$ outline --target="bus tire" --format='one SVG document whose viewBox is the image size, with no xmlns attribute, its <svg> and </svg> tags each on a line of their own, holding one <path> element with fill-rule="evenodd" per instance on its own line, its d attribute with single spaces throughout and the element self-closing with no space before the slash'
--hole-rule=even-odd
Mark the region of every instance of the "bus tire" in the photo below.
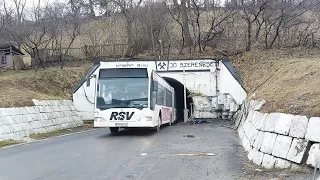
<svg viewBox="0 0 320 180">
<path fill-rule="evenodd" d="M 117 133 L 119 131 L 119 127 L 111 127 L 109 128 L 111 132 L 112 133 Z"/>
<path fill-rule="evenodd" d="M 161 114 L 159 114 L 158 118 L 157 122 L 158 120 L 157 128 L 156 126 L 156 131 L 159 132 L 161 128 L 162 118 L 161 119 Z"/>
</svg>

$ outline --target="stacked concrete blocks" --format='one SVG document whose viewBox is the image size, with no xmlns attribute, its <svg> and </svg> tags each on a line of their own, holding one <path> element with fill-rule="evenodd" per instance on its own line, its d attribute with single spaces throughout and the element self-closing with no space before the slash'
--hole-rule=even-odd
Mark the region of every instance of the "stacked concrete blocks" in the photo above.
<svg viewBox="0 0 320 180">
<path fill-rule="evenodd" d="M 39 133 L 43 133 L 58 130 L 82 126 L 83 122 L 77 114 L 76 108 L 74 106 L 72 101 L 62 100 L 45 100 L 41 101 L 35 100 L 34 101 L 35 106 L 28 107 L 10 108 L 0 108 L 0 140 L 7 140 L 11 139 L 16 140 L 22 140 L 28 138 L 30 134 Z"/>
<path fill-rule="evenodd" d="M 310 120 L 305 116 L 294 115 L 281 113 L 260 113 L 253 108 L 249 110 L 247 118 L 242 122 L 238 128 L 239 135 L 245 150 L 248 152 L 248 158 L 256 164 L 268 168 L 290 168 L 293 163 L 294 167 L 298 164 L 307 164 L 314 167 L 315 163 L 315 158 L 319 148 L 320 144 L 320 118 L 310 118 Z M 257 102 L 253 103 L 257 105 Z"/>
</svg>

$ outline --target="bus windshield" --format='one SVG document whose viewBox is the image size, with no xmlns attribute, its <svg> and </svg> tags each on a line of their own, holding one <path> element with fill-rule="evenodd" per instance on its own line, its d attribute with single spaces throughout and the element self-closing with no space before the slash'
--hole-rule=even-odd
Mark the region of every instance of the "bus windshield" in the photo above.
<svg viewBox="0 0 320 180">
<path fill-rule="evenodd" d="M 98 109 L 104 110 L 112 108 L 148 108 L 148 78 L 146 77 L 139 78 L 135 77 L 136 78 L 122 77 L 116 78 L 99 78 L 98 80 L 97 97 L 97 101 L 96 105 Z"/>
</svg>

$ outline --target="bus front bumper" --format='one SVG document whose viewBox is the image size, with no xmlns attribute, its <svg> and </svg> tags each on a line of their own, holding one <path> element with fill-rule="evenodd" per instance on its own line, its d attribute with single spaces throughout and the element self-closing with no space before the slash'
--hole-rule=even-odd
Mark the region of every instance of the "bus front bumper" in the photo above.
<svg viewBox="0 0 320 180">
<path fill-rule="evenodd" d="M 115 122 L 105 121 L 96 121 L 95 119 L 94 123 L 94 127 L 118 127 L 122 128 L 133 127 L 156 127 L 157 125 L 157 124 L 151 121 L 139 121 L 131 122 L 119 121 Z"/>
</svg>

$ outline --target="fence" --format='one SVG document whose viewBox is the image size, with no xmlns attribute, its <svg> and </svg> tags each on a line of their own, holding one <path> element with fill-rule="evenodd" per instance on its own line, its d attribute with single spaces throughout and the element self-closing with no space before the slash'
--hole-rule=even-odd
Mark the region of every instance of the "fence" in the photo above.
<svg viewBox="0 0 320 180">
<path fill-rule="evenodd" d="M 123 57 L 128 46 L 127 44 L 109 44 L 111 45 L 93 46 L 86 46 L 79 48 L 73 48 L 51 49 L 41 49 L 39 52 L 39 57 L 46 63 L 62 62 L 74 61 L 78 61 L 87 60 L 91 61 L 95 59 L 103 60 L 105 59 L 112 58 L 116 58 Z"/>
</svg>

